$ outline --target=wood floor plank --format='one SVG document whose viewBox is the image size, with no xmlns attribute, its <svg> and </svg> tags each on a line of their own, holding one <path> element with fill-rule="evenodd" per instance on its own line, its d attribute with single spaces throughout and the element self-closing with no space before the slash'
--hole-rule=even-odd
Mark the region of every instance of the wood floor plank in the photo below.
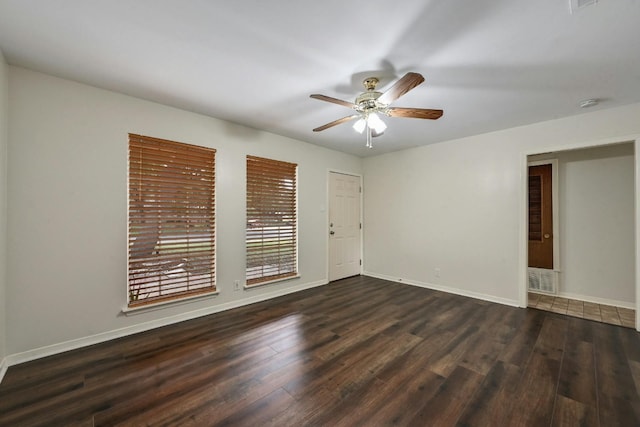
<svg viewBox="0 0 640 427">
<path fill-rule="evenodd" d="M 415 372 L 411 375 L 404 374 L 395 378 L 391 381 L 368 388 L 365 398 L 355 405 L 345 401 L 341 408 L 341 412 L 337 413 L 335 418 L 340 424 L 349 425 L 410 425 L 411 421 L 415 415 L 435 394 L 446 379 L 427 369 Z"/>
<path fill-rule="evenodd" d="M 476 392 L 470 400 L 459 419 L 459 425 L 468 426 L 506 426 L 512 412 L 514 399 L 517 395 L 522 375 L 523 369 L 517 366 L 498 360 L 487 374 Z"/>
<path fill-rule="evenodd" d="M 567 346 L 562 363 L 559 381 L 558 394 L 583 404 L 589 407 L 596 407 L 597 403 L 597 387 L 595 371 L 595 355 L 592 343 L 582 342 L 575 342 L 571 339 L 567 344 Z"/>
<path fill-rule="evenodd" d="M 393 339 L 387 335 L 375 335 L 353 345 L 349 343 L 349 347 L 340 353 L 338 357 L 329 359 L 320 358 L 326 362 L 316 368 L 311 376 L 304 376 L 301 382 L 299 377 L 284 385 L 284 389 L 297 398 L 313 393 L 321 387 L 336 391 L 343 397 L 347 396 L 351 390 L 350 385 L 355 382 L 360 382 L 375 374 L 389 357 L 393 357 L 397 352 L 401 354 L 405 352 L 414 345 L 416 338 L 410 336 L 391 345 Z M 390 347 L 391 351 L 383 352 L 378 351 L 382 348 Z"/>
<path fill-rule="evenodd" d="M 430 360 L 430 369 L 440 375 L 446 377 L 456 368 L 464 354 L 471 350 L 480 340 L 479 327 L 474 324 L 460 331 L 445 347 L 444 345 Z"/>
<path fill-rule="evenodd" d="M 352 391 L 346 399 L 338 395 L 334 392 L 330 392 L 333 398 L 324 411 L 316 413 L 307 419 L 304 425 L 308 427 L 341 426 L 356 425 L 360 423 L 354 421 L 355 414 L 363 414 L 366 419 L 370 413 L 379 401 L 377 400 L 380 395 L 379 390 L 384 390 L 385 384 L 376 378 L 370 377 L 363 382 L 361 387 Z M 314 396 L 318 393 L 313 393 L 309 396 Z M 360 422 L 361 426 L 366 424 Z M 321 390 L 329 392 L 328 390 L 322 389 Z M 304 400 L 304 397 L 298 400 Z"/>
<path fill-rule="evenodd" d="M 363 382 L 367 381 L 391 363 L 398 357 L 405 353 L 416 345 L 420 340 L 416 337 L 409 334 L 405 334 L 394 339 L 393 343 L 390 339 L 387 344 L 382 344 L 382 347 L 388 346 L 388 350 L 384 352 L 380 352 L 378 346 L 371 346 L 376 350 L 366 353 L 366 356 L 353 361 L 345 360 L 345 365 L 346 369 L 342 370 L 336 375 L 326 381 L 324 386 L 330 390 L 336 390 L 342 398 L 347 398 L 351 390 L 359 388 Z"/>
<path fill-rule="evenodd" d="M 630 360 L 629 362 L 631 374 L 634 382 L 635 383 L 637 392 L 640 394 L 640 362 L 636 362 L 635 360 Z"/>
<path fill-rule="evenodd" d="M 484 376 L 458 365 L 451 374 L 441 385 L 433 397 L 426 402 L 422 408 L 413 418 L 409 424 L 412 425 L 425 425 L 454 426 L 457 422 L 472 397 L 477 391 L 484 378 Z"/>
<path fill-rule="evenodd" d="M 511 401 L 512 409 L 505 425 L 520 425 L 535 426 L 550 425 L 552 417 L 560 368 L 560 361 L 543 354 L 534 352 L 520 379 L 519 385 Z"/>
<path fill-rule="evenodd" d="M 377 373 L 376 377 L 383 381 L 388 382 L 393 382 L 402 377 L 408 373 L 415 373 L 430 369 L 430 361 L 433 356 L 452 341 L 455 335 L 451 332 L 437 334 L 428 339 L 424 339 L 411 349 L 405 353 L 396 358 Z"/>
<path fill-rule="evenodd" d="M 640 425 L 640 397 L 634 383 L 632 372 L 624 347 L 619 334 L 620 327 L 601 323 L 595 325 L 595 351 L 596 379 L 598 386 L 599 417 L 601 425 Z"/>
<path fill-rule="evenodd" d="M 561 360 L 564 352 L 566 338 L 569 319 L 567 316 L 550 315 L 545 318 L 537 341 L 534 347 L 534 351 L 539 353 L 546 358 L 557 360 Z"/>
<path fill-rule="evenodd" d="M 233 414 L 217 423 L 216 424 L 220 426 L 236 426 L 240 425 L 253 426 L 258 426 L 264 424 L 277 416 L 296 403 L 296 402 L 287 392 L 280 388 L 278 388 L 271 393 L 249 405 L 241 411 L 234 412 Z M 194 425 L 204 425 L 209 424 L 212 420 L 208 415 L 193 417 Z"/>
<path fill-rule="evenodd" d="M 203 400 L 212 407 L 214 401 L 222 404 L 235 396 L 245 394 L 246 390 L 257 383 L 252 378 L 253 371 L 245 368 L 233 370 L 248 361 L 252 362 L 251 368 L 256 369 L 258 361 L 267 361 L 273 353 L 272 349 L 267 348 L 260 348 L 237 359 L 234 365 L 221 366 L 218 359 L 212 357 L 201 359 L 197 366 L 192 366 L 186 372 L 175 369 L 176 374 L 169 377 L 161 377 L 155 376 L 156 381 L 140 380 L 132 393 L 135 399 L 122 399 L 114 401 L 108 408 L 100 411 L 96 416 L 96 420 L 103 425 L 110 425 L 122 422 L 130 417 L 139 417 L 141 413 L 150 412 L 155 412 L 159 402 L 163 403 L 163 407 L 181 406 L 183 402 L 188 400 L 190 405 L 196 405 Z M 191 406 L 194 410 L 198 406 Z"/>
<path fill-rule="evenodd" d="M 640 335 L 633 330 L 627 328 L 615 330 L 620 338 L 625 352 L 626 359 L 630 361 L 640 362 L 640 345 L 638 345 L 640 341 Z"/>
<path fill-rule="evenodd" d="M 530 358 L 541 331 L 547 313 L 543 311 L 534 309 L 527 309 L 524 316 L 520 321 L 520 326 L 515 333 L 511 341 L 506 346 L 503 352 L 499 357 L 500 360 L 522 367 L 524 367 Z"/>
<path fill-rule="evenodd" d="M 282 411 L 268 420 L 264 420 L 264 425 L 271 427 L 294 426 L 310 426 L 314 417 L 320 413 L 329 413 L 334 414 L 333 409 L 334 405 L 337 401 L 336 397 L 332 393 L 325 389 L 321 389 L 316 393 L 303 399 L 299 399 Z"/>
<path fill-rule="evenodd" d="M 509 312 L 498 309 L 490 312 L 484 317 L 481 329 L 474 343 L 463 355 L 459 364 L 482 375 L 486 375 L 495 364 L 497 358 L 504 350 L 507 344 L 512 338 L 514 334 L 514 330 L 511 326 L 512 322 Z"/>
<path fill-rule="evenodd" d="M 0 426 L 19 426 L 170 426 L 233 425 L 298 426 L 457 425 L 461 426 L 640 425 L 640 335 L 634 330 L 532 309 L 521 309 L 363 276 L 357 276 L 285 296 L 10 367 L 0 385 Z"/>
<path fill-rule="evenodd" d="M 571 399 L 564 396 L 558 396 L 556 402 L 552 424 L 553 427 L 567 427 L 571 426 L 582 427 L 595 427 L 600 426 L 596 408 Z"/>
</svg>

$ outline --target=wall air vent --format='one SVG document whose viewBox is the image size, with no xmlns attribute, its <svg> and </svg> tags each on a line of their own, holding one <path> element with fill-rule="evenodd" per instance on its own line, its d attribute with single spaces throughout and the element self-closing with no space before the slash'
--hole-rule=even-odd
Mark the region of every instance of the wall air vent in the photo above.
<svg viewBox="0 0 640 427">
<path fill-rule="evenodd" d="M 558 290 L 558 279 L 556 271 L 547 269 L 534 268 L 528 267 L 528 280 L 529 284 L 528 288 L 532 291 L 553 294 L 557 294 Z"/>
</svg>

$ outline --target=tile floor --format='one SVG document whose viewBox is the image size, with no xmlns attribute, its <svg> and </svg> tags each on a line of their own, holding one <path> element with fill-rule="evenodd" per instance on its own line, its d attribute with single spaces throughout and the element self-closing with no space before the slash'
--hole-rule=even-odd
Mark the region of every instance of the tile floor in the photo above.
<svg viewBox="0 0 640 427">
<path fill-rule="evenodd" d="M 528 297 L 528 306 L 542 310 L 554 312 L 567 315 L 631 328 L 635 328 L 635 310 L 624 308 L 593 303 L 541 294 L 529 292 Z"/>
</svg>

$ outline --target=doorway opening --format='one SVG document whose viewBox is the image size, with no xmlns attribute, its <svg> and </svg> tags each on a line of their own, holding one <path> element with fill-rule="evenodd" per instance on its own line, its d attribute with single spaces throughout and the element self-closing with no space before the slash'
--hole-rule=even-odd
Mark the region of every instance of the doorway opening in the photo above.
<svg viewBox="0 0 640 427">
<path fill-rule="evenodd" d="M 558 291 L 559 240 L 558 202 L 557 198 L 558 192 L 558 159 L 545 160 L 532 161 L 528 162 L 528 287 L 531 291 L 556 295 Z"/>
<path fill-rule="evenodd" d="M 638 271 L 640 263 L 636 256 L 638 240 L 637 220 L 638 186 L 638 154 L 635 149 L 635 142 L 613 141 L 602 143 L 565 148 L 542 154 L 531 153 L 527 156 L 525 188 L 526 211 L 525 230 L 526 242 L 525 253 L 526 285 L 523 305 L 564 314 L 630 327 L 637 327 L 636 316 L 638 301 Z"/>
</svg>

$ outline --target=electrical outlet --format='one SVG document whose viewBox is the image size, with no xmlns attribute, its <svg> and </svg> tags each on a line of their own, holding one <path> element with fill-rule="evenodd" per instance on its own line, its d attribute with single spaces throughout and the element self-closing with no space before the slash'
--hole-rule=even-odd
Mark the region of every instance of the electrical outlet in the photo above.
<svg viewBox="0 0 640 427">
<path fill-rule="evenodd" d="M 240 280 L 235 280 L 234 283 L 234 291 L 239 291 L 241 289 L 241 285 Z"/>
<path fill-rule="evenodd" d="M 441 272 L 440 268 L 435 268 L 434 270 L 434 274 L 436 278 L 440 278 L 440 274 Z"/>
</svg>

